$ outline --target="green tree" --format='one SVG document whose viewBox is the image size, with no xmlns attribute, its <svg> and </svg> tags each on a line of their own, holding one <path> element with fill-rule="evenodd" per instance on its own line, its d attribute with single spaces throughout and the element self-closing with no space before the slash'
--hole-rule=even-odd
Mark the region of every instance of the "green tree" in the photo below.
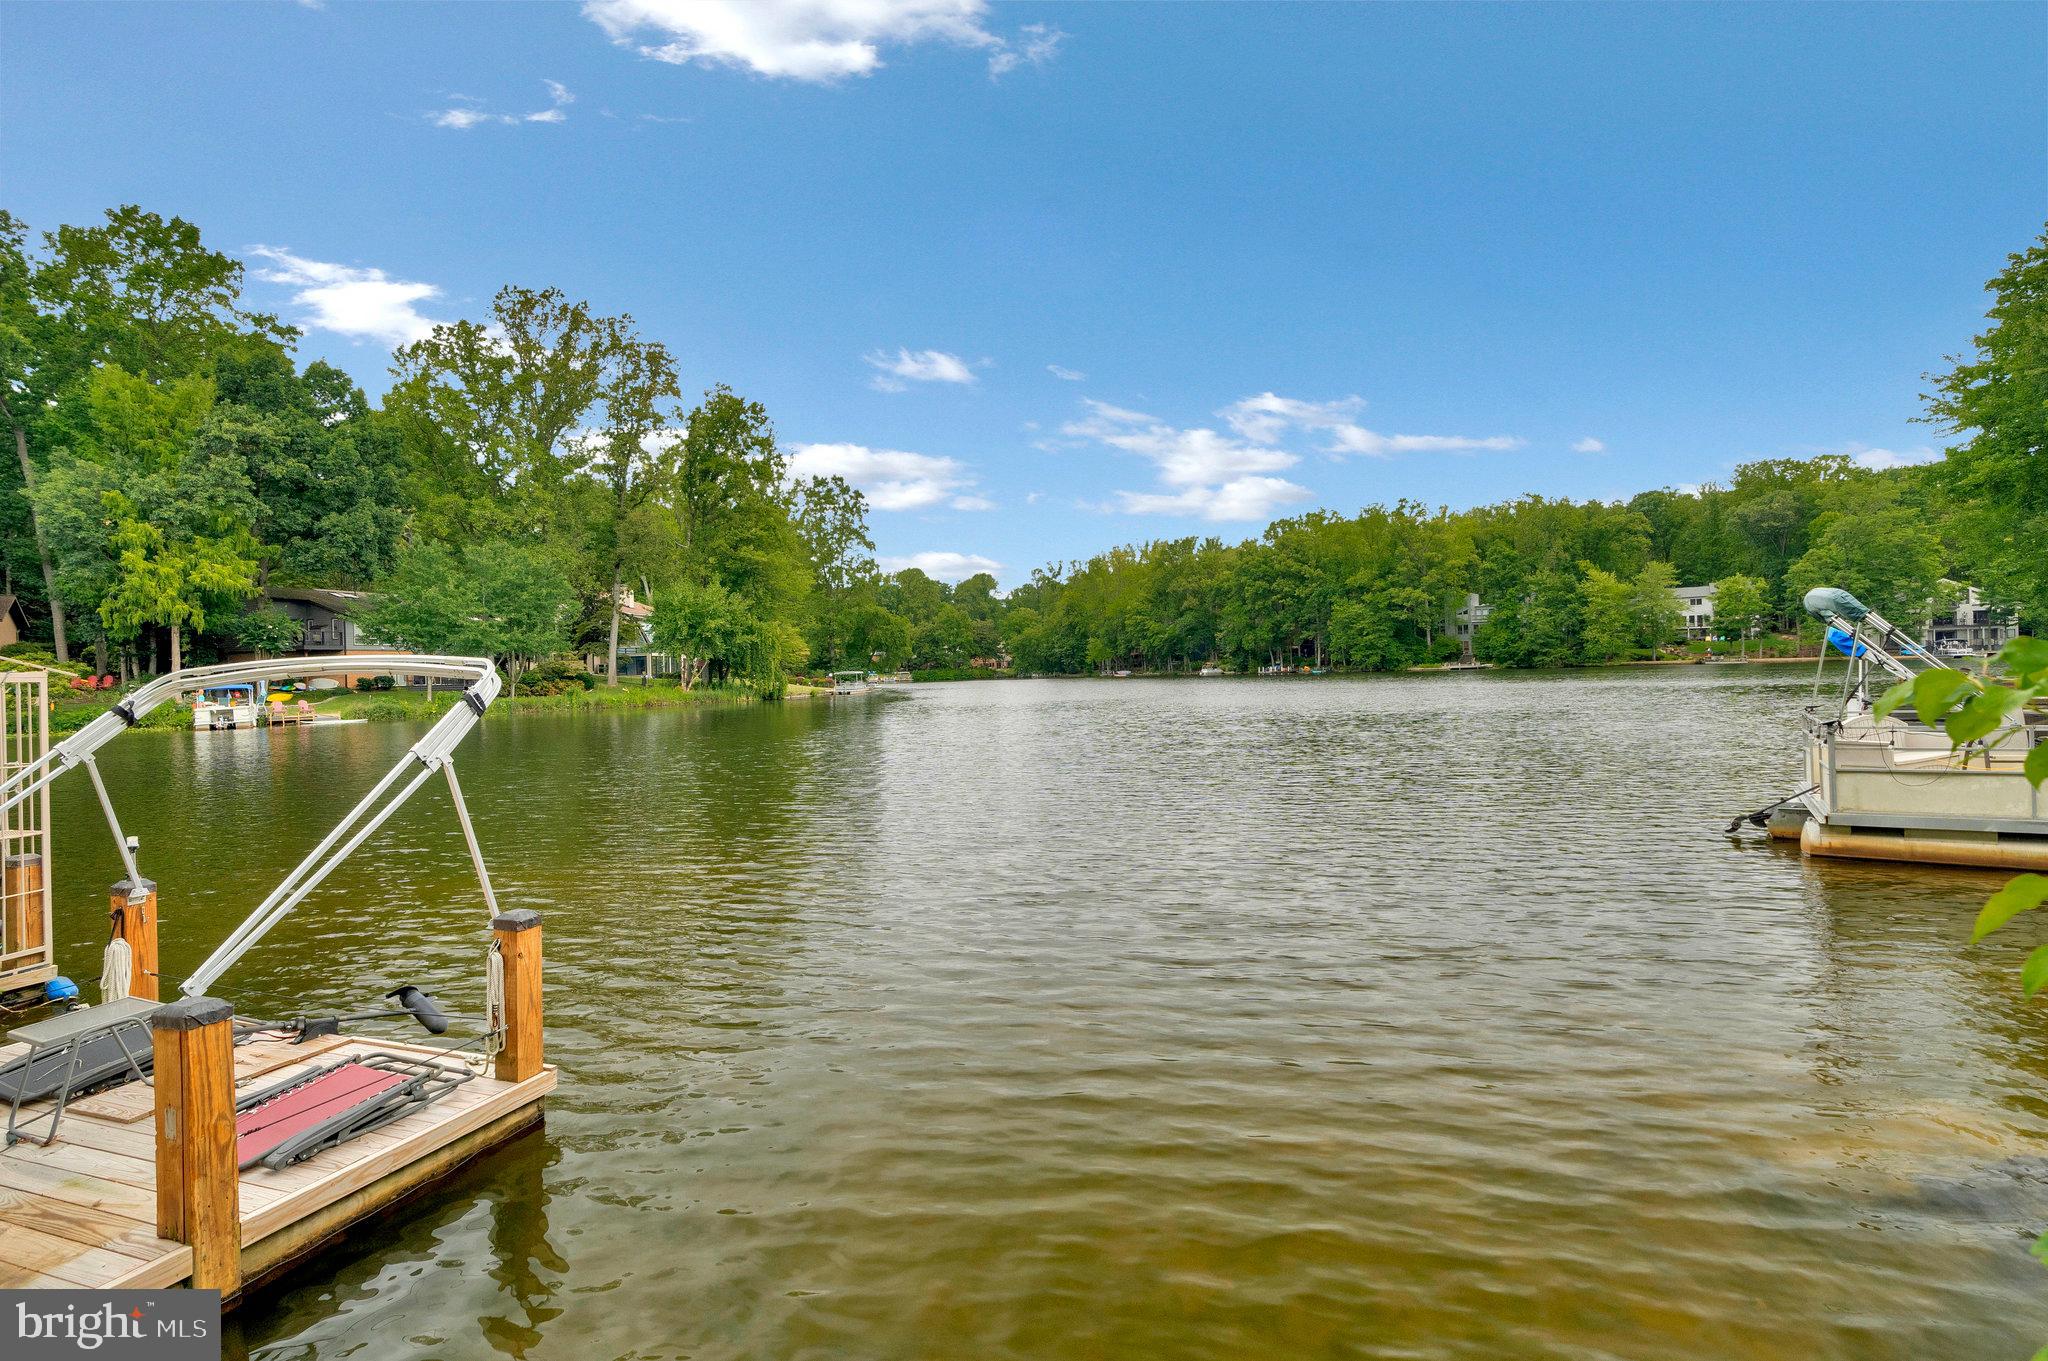
<svg viewBox="0 0 2048 1361">
<path fill-rule="evenodd" d="M 195 445 L 209 456 L 235 460 L 250 483 L 257 505 L 252 530 L 261 545 L 259 580 L 365 589 L 390 571 L 407 516 L 402 497 L 401 457 L 395 428 L 369 407 L 365 394 L 341 371 L 317 361 L 300 374 L 284 352 L 269 344 L 253 343 L 220 354 L 214 366 L 217 401 L 194 435 Z"/>
<path fill-rule="evenodd" d="M 1846 589 L 1901 628 L 1911 631 L 1926 623 L 1940 598 L 1944 554 L 1941 542 L 1916 513 L 1901 506 L 1869 515 L 1851 516 L 1831 511 L 1817 520 L 1811 548 L 1787 570 L 1789 592 L 1800 595 L 1819 585 Z"/>
<path fill-rule="evenodd" d="M 1675 570 L 1670 563 L 1653 560 L 1644 564 L 1629 587 L 1629 609 L 1634 622 L 1635 641 L 1642 646 L 1654 649 L 1660 648 L 1682 635 L 1683 613 L 1675 593 L 1678 582 Z"/>
<path fill-rule="evenodd" d="M 210 615 L 241 604 L 254 590 L 254 543 L 245 530 L 224 519 L 205 521 L 186 520 L 187 531 L 174 538 L 164 525 L 141 519 L 119 495 L 109 498 L 108 509 L 113 522 L 112 542 L 116 550 L 116 574 L 111 589 L 99 604 L 99 617 L 117 637 L 132 637 L 141 626 L 154 625 L 168 629 L 171 671 L 181 670 L 183 629 L 204 630 Z M 193 522 L 208 526 L 212 533 L 189 529 Z"/>
<path fill-rule="evenodd" d="M 589 545 L 607 608 L 607 686 L 618 685 L 619 628 L 628 572 L 641 573 L 669 555 L 668 535 L 663 532 L 665 517 L 649 513 L 675 476 L 675 449 L 680 432 L 673 426 L 674 403 L 680 396 L 675 362 L 664 345 L 642 340 L 631 330 L 629 317 L 611 322 L 595 410 L 602 424 L 581 437 L 579 452 L 585 463 L 585 475 L 599 491 Z"/>
<path fill-rule="evenodd" d="M 275 606 L 248 610 L 236 618 L 230 626 L 230 631 L 239 646 L 261 657 L 268 657 L 291 651 L 299 645 L 303 637 L 303 624 Z"/>
<path fill-rule="evenodd" d="M 911 649 L 911 631 L 909 622 L 870 599 L 856 605 L 850 613 L 846 649 L 849 658 L 893 670 L 908 665 Z"/>
<path fill-rule="evenodd" d="M 488 657 L 504 667 L 516 695 L 520 672 L 565 650 L 575 594 L 555 554 L 543 548 L 501 540 L 477 544 L 461 554 L 431 540 L 417 542 L 401 552 L 395 569 L 359 622 L 365 635 L 385 644 L 423 653 Z"/>
<path fill-rule="evenodd" d="M 268 315 L 241 308 L 242 264 L 205 246 L 195 225 L 127 205 L 107 211 L 103 224 L 61 227 L 45 235 L 40 255 L 30 253 L 26 226 L 0 211 L 0 416 L 12 437 L 52 624 L 54 651 L 68 661 L 67 615 L 55 548 L 49 543 L 36 492 L 39 476 L 58 449 L 90 437 L 89 391 L 96 368 L 114 365 L 152 384 L 202 375 L 218 354 L 254 338 L 282 345 L 297 334 Z"/>
<path fill-rule="evenodd" d="M 575 604 L 574 591 L 554 552 L 540 547 L 501 541 L 474 546 L 463 555 L 464 572 L 474 588 L 476 606 L 465 635 L 466 649 L 496 659 L 505 667 L 516 695 L 519 674 L 537 662 L 560 654 L 569 643 L 568 627 Z"/>
<path fill-rule="evenodd" d="M 1583 659 L 1584 602 L 1575 575 L 1555 567 L 1530 578 L 1522 595 L 1499 601 L 1474 636 L 1474 655 L 1480 659 L 1518 667 L 1554 667 L 1575 665 Z"/>
<path fill-rule="evenodd" d="M 1580 589 L 1583 605 L 1583 650 L 1587 658 L 1597 661 L 1610 661 L 1633 654 L 1637 646 L 1640 630 L 1631 585 L 1610 572 L 1586 563 Z"/>
<path fill-rule="evenodd" d="M 918 669 L 943 669 L 965 667 L 973 653 L 974 643 L 973 622 L 963 610 L 949 602 L 928 620 L 915 628 L 913 636 L 912 665 Z"/>
<path fill-rule="evenodd" d="M 706 676 L 738 676 L 763 698 L 781 698 L 788 673 L 803 662 L 807 651 L 800 631 L 788 621 L 753 614 L 746 601 L 717 582 L 686 583 L 668 592 L 655 614 L 654 635 L 657 645 L 686 658 L 685 684 Z"/>
<path fill-rule="evenodd" d="M 654 613 L 652 632 L 657 647 L 683 658 L 683 683 L 689 688 L 708 675 L 713 665 L 727 662 L 739 652 L 751 622 L 742 603 L 717 582 L 684 582 L 666 592 Z"/>
<path fill-rule="evenodd" d="M 155 384 L 111 364 L 96 370 L 88 386 L 75 445 L 60 448 L 32 496 L 52 553 L 60 597 L 92 604 L 103 637 L 126 643 L 147 626 L 168 630 L 173 669 L 181 662 L 185 628 L 204 629 L 207 620 L 254 593 L 257 549 L 251 529 L 258 507 L 247 477 L 237 461 L 194 439 L 213 406 L 213 384 L 191 376 Z"/>
<path fill-rule="evenodd" d="M 489 320 L 447 322 L 393 355 L 394 386 L 384 404 L 400 433 L 410 469 L 409 494 L 428 533 L 466 542 L 491 534 L 546 539 L 564 528 L 573 502 L 567 486 L 596 460 L 618 458 L 630 468 L 640 447 L 627 432 L 651 432 L 659 399 L 674 392 L 674 368 L 664 348 L 639 340 L 630 316 L 604 317 L 558 290 L 507 286 L 496 293 Z"/>
<path fill-rule="evenodd" d="M 1725 634 L 1732 631 L 1740 641 L 1739 653 L 1746 656 L 1746 642 L 1764 624 L 1767 610 L 1766 584 L 1757 577 L 1735 574 L 1716 581 L 1713 605 L 1715 625 Z"/>
<path fill-rule="evenodd" d="M 1340 602 L 1333 608 L 1329 625 L 1331 657 L 1338 663 L 1368 671 L 1391 671 L 1413 664 L 1416 654 L 1403 639 L 1404 624 L 1387 592 L 1374 592 Z"/>
<path fill-rule="evenodd" d="M 861 595 L 871 589 L 875 576 L 874 545 L 867 528 L 865 495 L 837 476 L 808 478 L 796 488 L 793 522 L 812 566 L 814 578 L 811 599 L 812 651 L 821 656 L 828 666 L 836 666 L 845 657 Z"/>
<path fill-rule="evenodd" d="M 954 585 L 950 593 L 951 603 L 963 610 L 970 618 L 978 621 L 990 618 L 997 612 L 1000 603 L 997 597 L 999 584 L 993 574 L 982 572 L 970 576 Z"/>
<path fill-rule="evenodd" d="M 912 567 L 893 574 L 882 585 L 879 596 L 884 606 L 904 617 L 913 627 L 929 622 L 948 601 L 949 590 L 944 583 L 935 580 L 919 569 Z"/>
<path fill-rule="evenodd" d="M 2023 617 L 2048 619 L 2048 452 L 2048 230 L 2024 250 L 2008 257 L 2007 267 L 1987 285 L 1993 296 L 1989 328 L 1975 339 L 1973 355 L 1956 358 L 1948 372 L 1932 376 L 1926 418 L 1949 434 L 1968 437 L 1950 448 L 1937 476 L 1960 502 L 1954 526 L 1972 577 L 1997 602 L 2020 607 Z"/>
<path fill-rule="evenodd" d="M 689 414 L 676 472 L 673 508 L 678 523 L 683 579 L 699 584 L 717 582 L 741 600 L 753 619 L 794 621 L 801 619 L 813 572 L 805 544 L 792 518 L 793 505 L 786 477 L 787 468 L 765 408 L 718 385 Z"/>
<path fill-rule="evenodd" d="M 475 585 L 456 554 L 438 541 L 418 540 L 401 551 L 390 576 L 382 584 L 373 602 L 357 620 L 363 636 L 384 645 L 431 655 L 458 655 L 464 652 L 479 605 Z"/>
</svg>

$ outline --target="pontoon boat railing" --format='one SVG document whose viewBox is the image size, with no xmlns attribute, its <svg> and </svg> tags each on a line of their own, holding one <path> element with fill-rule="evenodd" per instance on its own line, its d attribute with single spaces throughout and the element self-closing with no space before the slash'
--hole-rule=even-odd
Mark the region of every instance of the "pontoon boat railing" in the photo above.
<svg viewBox="0 0 2048 1361">
<path fill-rule="evenodd" d="M 404 674 L 467 682 L 462 702 L 451 707 L 326 837 L 309 853 L 179 988 L 189 997 L 201 994 L 372 835 L 438 770 L 444 775 L 488 911 L 495 917 L 497 901 L 453 765 L 452 753 L 500 692 L 500 678 L 490 659 L 436 655 L 380 654 L 317 658 L 296 657 L 182 669 L 146 683 L 41 757 L 0 782 L 0 815 L 33 796 L 70 769 L 83 766 L 88 772 L 132 887 L 142 883 L 133 848 L 121 828 L 93 754 L 159 706 L 183 694 L 226 683 L 331 674 Z M 419 768 L 389 800 L 377 806 L 415 761 Z M 500 1024 L 494 993 L 489 1028 L 495 1032 Z"/>
</svg>

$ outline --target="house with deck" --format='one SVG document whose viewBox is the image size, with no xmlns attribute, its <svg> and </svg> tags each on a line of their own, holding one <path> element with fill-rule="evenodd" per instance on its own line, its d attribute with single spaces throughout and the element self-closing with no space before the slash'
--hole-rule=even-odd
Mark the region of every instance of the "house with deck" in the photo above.
<svg viewBox="0 0 2048 1361">
<path fill-rule="evenodd" d="M 369 658 L 404 651 L 376 642 L 363 633 L 358 617 L 379 599 L 374 593 L 336 588 L 268 586 L 252 604 L 253 608 L 273 607 L 301 625 L 301 637 L 296 648 L 276 655 L 325 659 L 337 656 L 361 655 Z M 425 684 L 424 678 L 398 676 L 398 684 Z M 352 674 L 335 677 L 341 685 L 353 685 L 358 676 Z M 237 653 L 230 660 L 248 660 L 255 654 Z M 366 671 L 364 675 L 385 674 Z"/>
<path fill-rule="evenodd" d="M 1987 605 L 1975 586 L 1944 582 L 1955 591 L 1953 606 L 1937 610 L 1924 633 L 1923 641 L 1930 651 L 1955 655 L 1992 655 L 2019 632 L 2016 613 Z"/>
<path fill-rule="evenodd" d="M 1684 636 L 1689 640 L 1705 640 L 1715 636 L 1714 621 L 1714 601 L 1717 589 L 1713 584 L 1691 586 L 1679 586 L 1672 589 L 1683 618 Z"/>
</svg>

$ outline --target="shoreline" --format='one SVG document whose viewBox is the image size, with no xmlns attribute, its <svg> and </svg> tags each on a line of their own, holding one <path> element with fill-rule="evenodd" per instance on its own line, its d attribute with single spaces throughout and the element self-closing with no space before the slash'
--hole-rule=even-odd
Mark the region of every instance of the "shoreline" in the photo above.
<svg viewBox="0 0 2048 1361">
<path fill-rule="evenodd" d="M 763 703 L 761 697 L 739 689 L 685 689 L 671 683 L 646 686 L 626 684 L 538 696 L 504 694 L 492 704 L 483 719 L 546 714 L 584 715 Z M 316 717 L 312 723 L 292 726 L 321 727 L 343 722 L 430 722 L 462 699 L 460 687 L 437 692 L 434 696 L 394 691 L 334 692 L 313 701 Z M 113 706 L 109 705 L 55 705 L 50 716 L 53 740 L 71 734 Z M 189 707 L 171 702 L 151 712 L 137 728 L 144 731 L 190 731 Z M 815 692 L 807 687 L 791 686 L 785 690 L 785 700 L 809 699 Z"/>
<path fill-rule="evenodd" d="M 614 687 L 602 686 L 548 695 L 503 695 L 493 703 L 485 718 L 541 714 L 574 715 L 765 703 L 762 697 L 741 689 L 683 689 L 669 681 L 645 686 L 630 682 Z M 908 681 L 911 685 L 1023 679 L 1078 680 L 1155 679 L 1320 679 L 1346 677 L 1529 671 L 1586 671 L 1619 667 L 1679 667 L 1716 665 L 1711 661 L 1688 658 L 1618 661 L 1563 668 L 1511 668 L 1487 664 L 1475 666 L 1418 665 L 1385 672 L 1328 670 L 1320 677 L 1295 674 L 1263 677 L 1246 672 L 1204 677 L 1192 672 L 1141 672 L 1125 677 L 1076 674 L 957 676 Z M 460 699 L 460 690 L 441 691 L 434 696 L 391 690 L 334 692 L 313 701 L 317 715 L 314 723 L 431 721 Z M 112 704 L 74 705 L 58 703 L 51 710 L 51 737 L 61 739 L 109 709 Z M 190 727 L 183 705 L 166 705 L 152 712 L 139 726 L 144 731 L 180 731 Z M 820 688 L 789 683 L 780 699 L 784 702 L 807 701 L 831 693 Z M 1816 657 L 1754 657 L 1733 664 L 1814 664 Z"/>
</svg>

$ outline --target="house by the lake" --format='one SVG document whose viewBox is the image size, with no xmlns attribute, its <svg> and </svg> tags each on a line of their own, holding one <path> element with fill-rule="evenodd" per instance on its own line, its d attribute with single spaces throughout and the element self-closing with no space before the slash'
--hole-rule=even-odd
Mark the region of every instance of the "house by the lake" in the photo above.
<svg viewBox="0 0 2048 1361">
<path fill-rule="evenodd" d="M 2019 632 L 2013 612 L 1995 609 L 1985 603 L 1976 587 L 1949 582 L 1943 583 L 1956 591 L 1954 606 L 1938 612 L 1930 619 L 1923 641 L 1930 650 L 1952 654 L 1992 655 Z"/>
<path fill-rule="evenodd" d="M 363 635 L 358 617 L 379 598 L 371 592 L 331 588 L 271 586 L 263 589 L 253 608 L 273 607 L 300 624 L 301 636 L 296 648 L 275 655 L 326 659 L 331 657 L 358 655 L 370 657 L 400 653 L 406 649 L 387 647 Z M 352 685 L 358 676 L 351 674 L 334 677 L 342 686 Z M 398 684 L 424 684 L 424 678 L 399 676 Z M 236 653 L 232 660 L 252 659 L 254 653 Z M 385 674 L 366 671 L 364 675 Z"/>
<path fill-rule="evenodd" d="M 681 658 L 677 654 L 660 652 L 655 648 L 652 633 L 654 610 L 651 604 L 640 602 L 631 588 L 622 588 L 619 615 L 619 674 L 621 678 L 678 676 L 681 672 Z M 593 674 L 604 675 L 609 660 L 608 653 L 586 656 L 585 664 Z"/>
<path fill-rule="evenodd" d="M 1462 605 L 1451 612 L 1446 619 L 1445 631 L 1458 640 L 1464 655 L 1468 658 L 1472 655 L 1473 638 L 1480 626 L 1485 623 L 1491 612 L 1491 607 L 1483 603 L 1476 592 L 1467 592 Z"/>
<path fill-rule="evenodd" d="M 1684 636 L 1691 640 L 1709 639 L 1714 636 L 1714 600 L 1718 589 L 1712 584 L 1691 586 L 1679 586 L 1672 589 L 1683 618 Z"/>
</svg>

